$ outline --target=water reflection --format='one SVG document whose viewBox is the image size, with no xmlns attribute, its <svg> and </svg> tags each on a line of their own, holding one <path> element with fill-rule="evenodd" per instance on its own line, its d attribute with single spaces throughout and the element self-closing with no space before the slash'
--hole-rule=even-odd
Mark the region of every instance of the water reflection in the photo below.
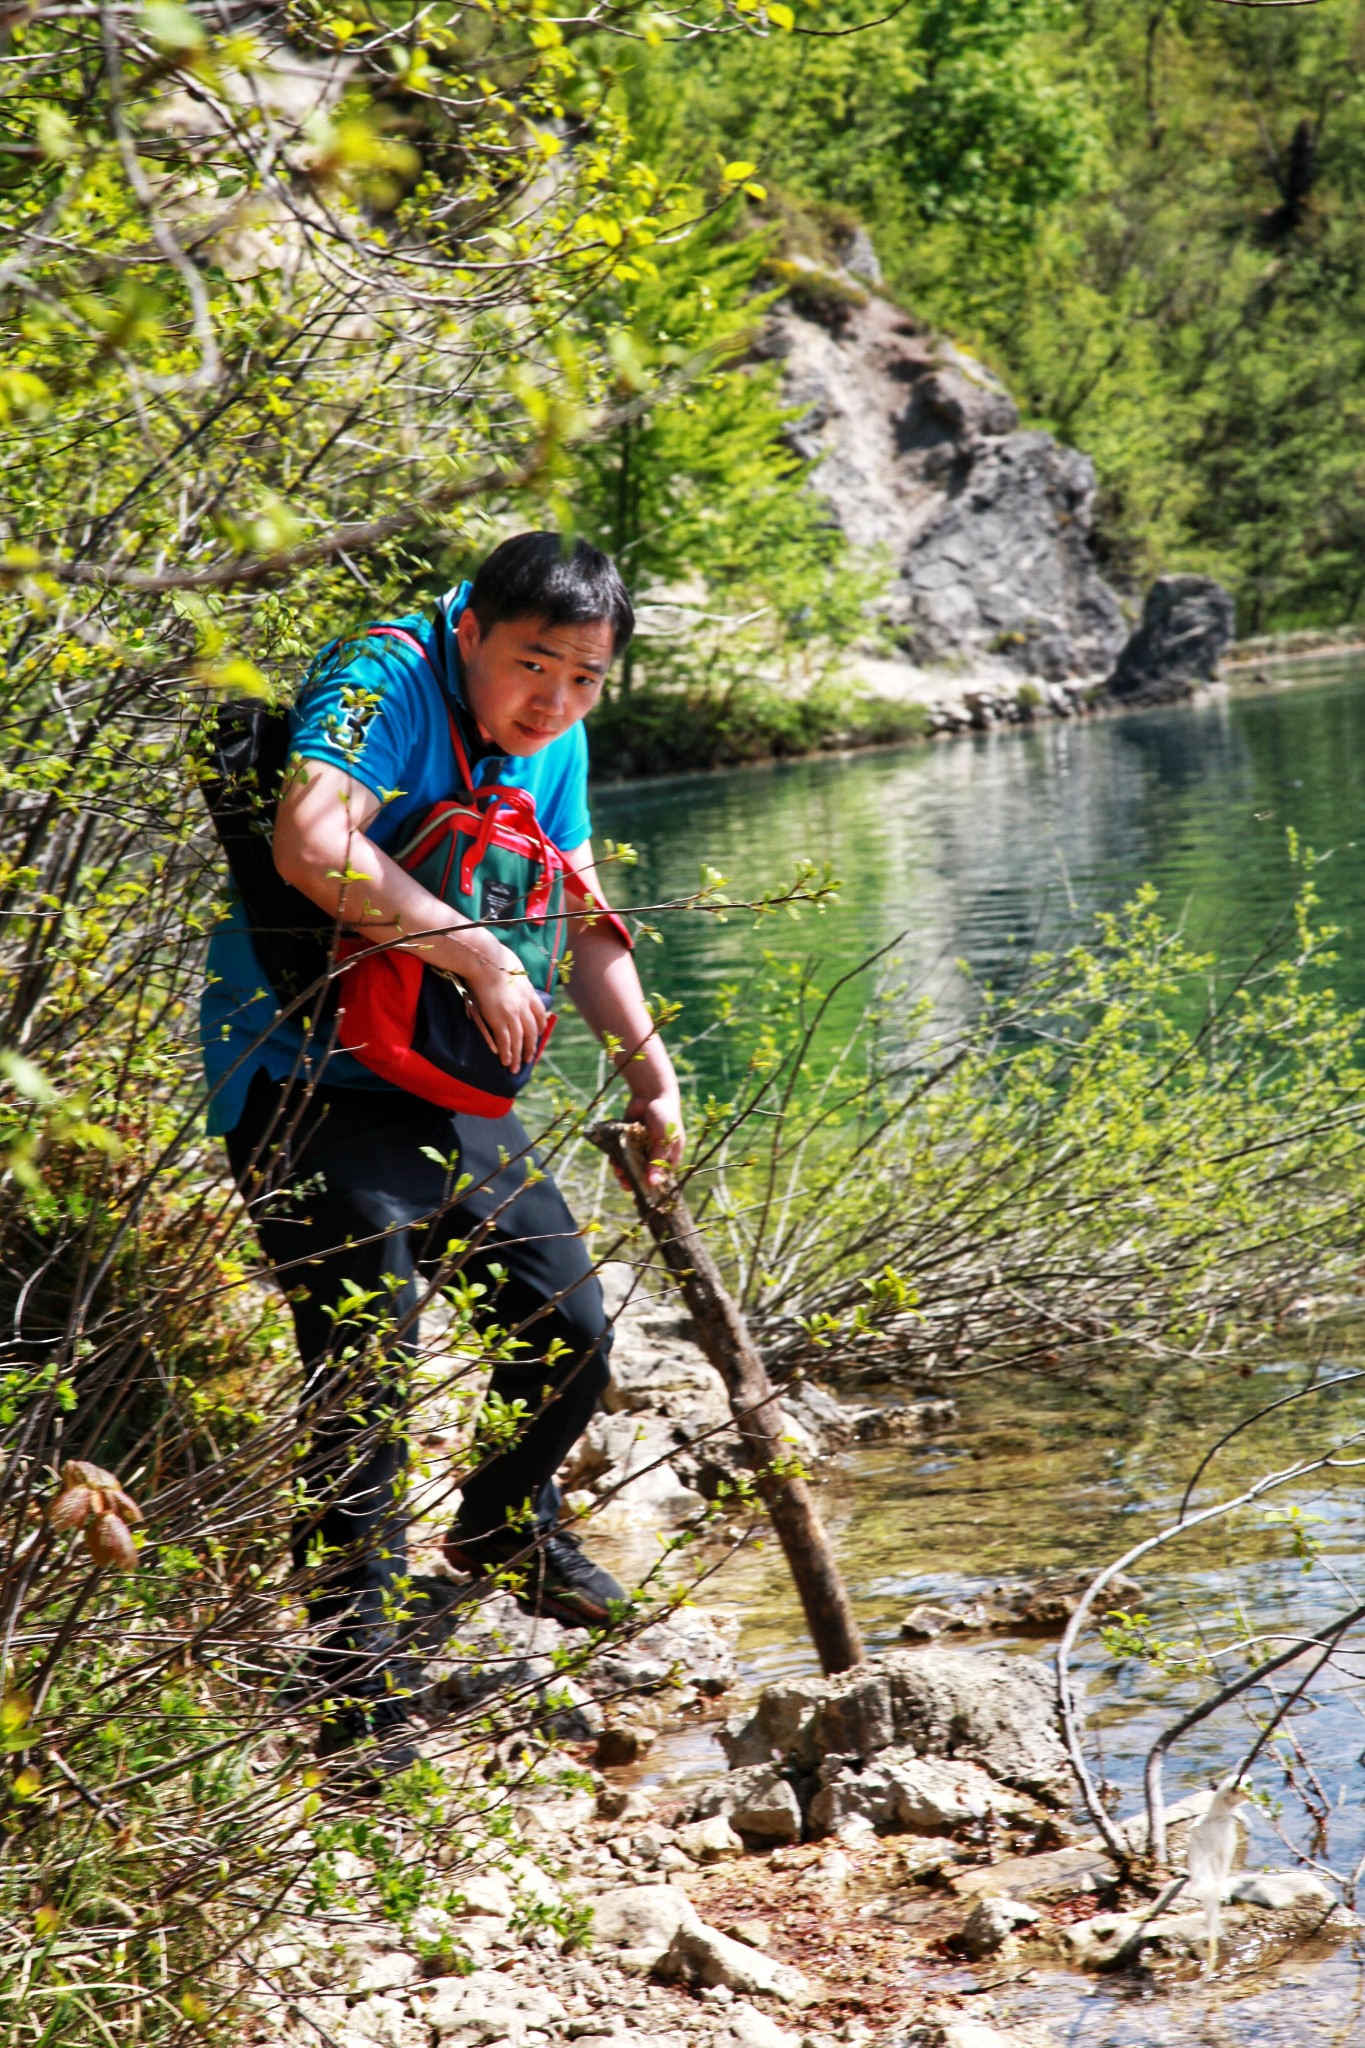
<svg viewBox="0 0 1365 2048">
<path fill-rule="evenodd" d="M 1031 947 L 1075 932 L 1097 908 L 1117 908 L 1142 881 L 1157 885 L 1168 913 L 1184 915 L 1191 938 L 1229 962 L 1249 956 L 1283 912 L 1293 886 L 1285 852 L 1286 827 L 1330 859 L 1318 875 L 1326 912 L 1347 927 L 1338 984 L 1352 1000 L 1365 1002 L 1365 955 L 1353 942 L 1365 915 L 1365 846 L 1354 839 L 1365 793 L 1365 665 L 1344 665 L 1318 682 L 1163 712 L 974 737 L 937 745 L 597 791 L 595 832 L 635 844 L 641 863 L 614 880 L 618 893 L 649 903 L 691 891 L 703 860 L 719 868 L 747 895 L 787 877 L 796 858 L 829 859 L 845 884 L 838 910 L 794 924 L 774 921 L 756 933 L 746 918 L 722 925 L 695 912 L 665 920 L 665 945 L 645 950 L 645 979 L 701 1018 L 717 986 L 746 972 L 762 945 L 811 953 L 832 974 L 903 934 L 908 972 L 931 979 L 949 1015 L 965 997 L 951 965 L 959 957 L 1001 986 L 1016 980 Z M 850 1021 L 863 997 L 851 990 L 836 1014 Z"/>
</svg>

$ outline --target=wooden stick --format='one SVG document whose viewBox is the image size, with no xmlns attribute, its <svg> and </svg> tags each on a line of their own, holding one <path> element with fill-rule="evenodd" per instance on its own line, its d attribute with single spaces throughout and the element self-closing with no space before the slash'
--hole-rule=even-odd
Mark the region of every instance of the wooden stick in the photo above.
<svg viewBox="0 0 1365 2048">
<path fill-rule="evenodd" d="M 844 1582 L 805 1478 L 781 1474 L 792 1454 L 776 1414 L 776 1393 L 744 1320 L 672 1179 L 661 1189 L 648 1185 L 649 1158 L 642 1127 L 615 1122 L 595 1126 L 588 1134 L 624 1178 L 695 1323 L 701 1348 L 724 1380 L 743 1449 L 789 1564 L 824 1673 L 833 1674 L 863 1663 L 866 1655 Z"/>
</svg>

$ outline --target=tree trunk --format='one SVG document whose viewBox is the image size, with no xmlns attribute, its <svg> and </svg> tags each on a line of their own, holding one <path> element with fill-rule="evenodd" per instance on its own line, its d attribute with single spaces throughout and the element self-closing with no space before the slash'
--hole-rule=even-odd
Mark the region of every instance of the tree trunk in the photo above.
<svg viewBox="0 0 1365 2048">
<path fill-rule="evenodd" d="M 617 496 L 613 550 L 618 566 L 626 561 L 629 546 L 634 537 L 633 499 L 633 422 L 628 419 L 621 423 L 618 436 L 619 454 L 617 481 Z M 630 695 L 633 681 L 634 645 L 632 640 L 623 657 L 620 686 L 623 695 Z"/>
</svg>

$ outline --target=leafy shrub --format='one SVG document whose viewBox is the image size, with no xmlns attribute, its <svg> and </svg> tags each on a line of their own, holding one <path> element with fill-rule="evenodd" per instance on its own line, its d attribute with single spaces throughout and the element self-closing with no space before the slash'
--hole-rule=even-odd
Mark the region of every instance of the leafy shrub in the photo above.
<svg viewBox="0 0 1365 2048">
<path fill-rule="evenodd" d="M 1333 932 L 1314 928 L 1312 874 L 1305 875 L 1294 910 L 1254 963 L 1236 973 L 1191 950 L 1145 888 L 1120 915 L 1099 917 L 1091 940 L 1037 959 L 1014 990 L 966 990 L 971 1016 L 961 1027 L 938 1024 L 931 1003 L 885 987 L 861 1031 L 849 1030 L 847 981 L 825 988 L 809 964 L 769 959 L 750 985 L 727 990 L 720 1017 L 732 1043 L 733 1096 L 711 1104 L 696 1154 L 707 1231 L 727 1256 L 737 1291 L 774 1361 L 921 1378 L 1010 1369 L 1123 1377 L 1187 1361 L 1240 1363 L 1271 1331 L 1287 1300 L 1329 1290 L 1356 1272 L 1358 1215 L 1365 1192 L 1365 1068 L 1359 1059 L 1360 1018 L 1342 1007 L 1327 982 Z"/>
<path fill-rule="evenodd" d="M 819 749 L 886 744 L 925 736 L 929 717 L 921 705 L 877 699 L 827 683 L 800 694 L 772 685 L 755 684 L 722 691 L 703 687 L 637 688 L 628 696 L 614 694 L 604 699 L 594 714 L 591 741 L 594 769 L 607 778 L 688 772 L 806 754 Z"/>
</svg>

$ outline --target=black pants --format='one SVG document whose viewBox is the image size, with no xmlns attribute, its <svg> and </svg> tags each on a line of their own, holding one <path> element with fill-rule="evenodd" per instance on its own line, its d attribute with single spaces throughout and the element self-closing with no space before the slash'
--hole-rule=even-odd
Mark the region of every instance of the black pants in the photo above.
<svg viewBox="0 0 1365 2048">
<path fill-rule="evenodd" d="M 552 1522 L 559 1503 L 552 1476 L 588 1423 L 607 1380 L 611 1332 L 591 1260 L 558 1188 L 538 1167 L 523 1127 L 513 1114 L 496 1120 L 455 1115 L 407 1094 L 322 1086 L 309 1092 L 257 1075 L 227 1146 L 235 1180 L 247 1201 L 263 1251 L 290 1300 L 305 1379 L 300 1415 L 309 1439 L 300 1467 L 310 1504 L 294 1525 L 294 1562 L 302 1569 L 318 1536 L 327 1561 L 310 1587 L 309 1612 L 337 1650 L 387 1627 L 392 1585 L 407 1569 L 403 1507 L 405 1367 L 416 1347 L 419 1280 L 455 1251 L 456 1280 L 484 1286 L 479 1309 L 524 1346 L 495 1365 L 489 1391 L 508 1403 L 522 1401 L 530 1413 L 511 1445 L 484 1459 L 465 1481 L 459 1519 L 462 1535 L 493 1534 L 530 1503 L 539 1522 Z"/>
</svg>

